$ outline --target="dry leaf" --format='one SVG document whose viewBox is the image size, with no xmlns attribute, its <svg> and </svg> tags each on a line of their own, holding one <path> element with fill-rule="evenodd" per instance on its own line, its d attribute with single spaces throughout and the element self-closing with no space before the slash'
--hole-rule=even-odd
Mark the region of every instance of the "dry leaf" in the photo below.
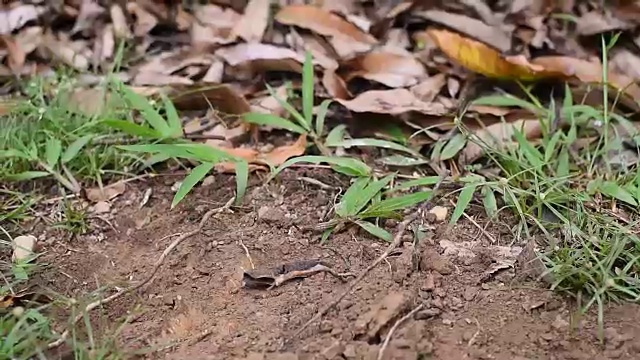
<svg viewBox="0 0 640 360">
<path fill-rule="evenodd" d="M 127 24 L 126 18 L 123 8 L 116 4 L 113 4 L 110 9 L 110 13 L 114 30 L 114 34 L 117 39 L 129 39 L 133 36 Z"/>
<path fill-rule="evenodd" d="M 249 71 L 255 72 L 272 71 L 284 71 L 301 72 L 305 57 L 288 48 L 259 43 L 241 43 L 233 46 L 222 48 L 215 53 L 222 58 L 231 66 L 239 66 L 243 65 L 247 67 Z"/>
<path fill-rule="evenodd" d="M 509 143 L 514 143 L 511 141 L 516 129 L 522 132 L 527 139 L 538 138 L 541 134 L 541 128 L 540 121 L 536 119 L 520 119 L 513 122 L 500 122 L 490 125 L 475 132 L 472 138 L 467 142 L 460 155 L 461 163 L 468 164 L 472 163 L 483 155 L 484 148 L 487 147 L 494 149 L 500 149 Z"/>
<path fill-rule="evenodd" d="M 0 9 L 0 35 L 8 35 L 15 30 L 23 27 L 26 23 L 37 19 L 42 12 L 42 8 L 37 8 L 33 5 L 21 5 L 7 9 Z"/>
<path fill-rule="evenodd" d="M 439 73 L 424 80 L 418 84 L 411 87 L 410 90 L 418 99 L 424 102 L 432 102 L 439 93 L 446 82 L 446 75 L 442 73 Z"/>
<path fill-rule="evenodd" d="M 410 90 L 404 89 L 394 89 L 392 90 L 373 90 L 362 93 L 352 100 L 345 100 L 337 99 L 337 101 L 350 110 L 356 112 L 369 112 L 383 114 L 398 115 L 413 111 L 430 115 L 443 115 L 447 113 L 448 109 L 440 103 L 428 103 L 420 101 Z"/>
<path fill-rule="evenodd" d="M 333 70 L 326 70 L 323 74 L 322 80 L 322 84 L 330 96 L 335 99 L 341 99 L 346 100 L 351 98 L 352 96 L 348 89 L 346 84 L 344 80 Z"/>
<path fill-rule="evenodd" d="M 135 21 L 133 34 L 134 33 L 136 37 L 141 37 L 146 35 L 156 26 L 158 22 L 156 17 L 147 11 L 136 2 L 127 2 L 127 8 L 128 12 L 135 16 L 136 21 Z M 118 23 L 113 26 L 117 27 L 119 32 L 125 32 L 124 27 L 127 27 L 127 24 Z"/>
<path fill-rule="evenodd" d="M 120 181 L 102 188 L 94 188 L 86 189 L 86 195 L 87 199 L 95 203 L 102 201 L 107 201 L 112 199 L 125 192 L 126 188 L 126 183 Z"/>
<path fill-rule="evenodd" d="M 577 33 L 584 36 L 594 35 L 616 30 L 627 30 L 633 28 L 633 25 L 626 22 L 616 17 L 613 17 L 611 13 L 607 12 L 599 11 L 594 10 L 579 17 L 577 21 L 576 28 Z"/>
<path fill-rule="evenodd" d="M 177 87 L 173 87 L 169 95 L 177 109 L 182 110 L 200 110 L 213 108 L 220 117 L 229 116 L 237 118 L 241 115 L 251 111 L 250 105 L 240 93 L 228 84 L 215 84 L 217 85 L 205 86 Z"/>
<path fill-rule="evenodd" d="M 261 153 L 257 150 L 244 148 L 230 148 L 218 147 L 231 154 L 242 158 L 250 163 L 250 170 L 253 171 L 260 169 L 264 169 L 264 165 L 271 164 L 272 166 L 276 166 L 280 165 L 290 158 L 302 155 L 305 153 L 307 142 L 306 134 L 302 134 L 294 144 L 277 147 L 266 153 Z M 216 170 L 220 172 L 235 172 L 235 164 L 231 162 L 225 162 L 217 164 Z"/>
<path fill-rule="evenodd" d="M 357 57 L 345 63 L 345 67 L 352 70 L 346 75 L 345 80 L 349 81 L 355 77 L 362 77 L 372 81 L 378 82 L 393 88 L 410 86 L 416 84 L 420 78 L 426 77 L 427 73 L 423 65 L 411 55 L 405 56 L 388 52 L 371 52 L 365 55 Z"/>
<path fill-rule="evenodd" d="M 59 60 L 79 71 L 84 71 L 88 70 L 89 64 L 88 58 L 74 49 L 71 43 L 57 40 L 50 34 L 46 34 L 44 37 L 43 43 L 50 52 Z"/>
<path fill-rule="evenodd" d="M 496 50 L 482 43 L 472 39 L 464 37 L 458 34 L 444 30 L 432 29 L 427 29 L 427 34 L 445 54 L 465 68 L 471 71 L 490 77 L 500 79 L 510 79 L 533 80 L 556 76 L 559 74 L 553 71 L 549 71 L 543 67 L 530 63 L 523 55 L 504 57 Z"/>
<path fill-rule="evenodd" d="M 290 5 L 282 8 L 275 16 L 276 21 L 283 24 L 296 26 L 307 29 L 319 34 L 327 36 L 344 36 L 349 38 L 353 41 L 373 45 L 379 42 L 371 35 L 364 32 L 355 25 L 347 21 L 338 15 L 314 6 L 304 5 Z"/>
<path fill-rule="evenodd" d="M 543 56 L 530 60 L 534 64 L 543 67 L 545 71 L 563 75 L 568 78 L 575 78 L 586 83 L 602 83 L 603 68 L 599 62 L 595 62 L 564 56 Z M 633 79 L 610 70 L 607 75 L 609 85 L 629 95 L 636 101 L 640 101 L 640 87 L 635 83 Z"/>
<path fill-rule="evenodd" d="M 37 240 L 36 236 L 30 235 L 23 235 L 14 238 L 12 242 L 13 250 L 12 261 L 17 262 L 25 260 L 29 258 L 33 255 L 33 250 Z"/>
<path fill-rule="evenodd" d="M 486 24 L 479 20 L 471 18 L 467 16 L 451 13 L 439 10 L 430 10 L 426 11 L 418 12 L 414 14 L 423 17 L 429 20 L 446 26 L 456 31 L 499 50 L 501 53 L 511 49 L 511 39 L 505 32 L 498 28 Z M 455 46 L 454 43 L 449 46 Z"/>
<path fill-rule="evenodd" d="M 260 0 L 250 0 L 245 8 L 244 13 L 239 22 L 237 22 L 232 31 L 232 35 L 235 39 L 236 36 L 241 38 L 248 42 L 260 42 L 267 27 L 269 18 L 270 1 Z"/>
</svg>

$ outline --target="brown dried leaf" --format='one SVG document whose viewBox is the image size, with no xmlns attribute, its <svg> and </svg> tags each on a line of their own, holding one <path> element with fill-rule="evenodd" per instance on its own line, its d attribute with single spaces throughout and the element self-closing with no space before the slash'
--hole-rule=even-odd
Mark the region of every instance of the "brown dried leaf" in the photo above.
<svg viewBox="0 0 640 360">
<path fill-rule="evenodd" d="M 117 4 L 113 4 L 110 9 L 110 13 L 115 35 L 117 39 L 131 39 L 133 36 L 131 32 L 127 23 L 125 14 L 123 9 Z"/>
<path fill-rule="evenodd" d="M 147 11 L 136 2 L 127 2 L 127 9 L 133 16 L 134 14 L 136 20 L 133 27 L 133 32 L 137 37 L 141 37 L 146 35 L 157 25 L 158 21 L 156 17 Z M 126 26 L 126 24 L 117 24 L 118 27 Z M 125 30 L 119 29 L 120 32 Z"/>
<path fill-rule="evenodd" d="M 241 38 L 248 42 L 259 42 L 262 38 L 267 27 L 269 18 L 270 1 L 258 0 L 250 0 L 244 10 L 244 13 L 239 22 L 237 22 L 232 31 L 232 36 Z"/>
<path fill-rule="evenodd" d="M 345 80 L 349 81 L 355 77 L 361 77 L 373 81 L 378 82 L 393 88 L 410 86 L 416 84 L 419 80 L 427 75 L 426 70 L 422 64 L 411 55 L 401 55 L 389 52 L 371 52 L 365 55 L 357 57 L 345 63 L 345 67 L 353 70 L 346 75 Z"/>
<path fill-rule="evenodd" d="M 220 116 L 229 115 L 237 117 L 251 111 L 250 105 L 241 94 L 228 84 L 215 84 L 217 85 L 202 87 L 203 86 L 191 87 L 177 87 L 172 89 L 170 97 L 177 109 L 182 110 L 199 110 L 212 108 L 216 110 Z"/>
<path fill-rule="evenodd" d="M 335 99 L 341 99 L 345 100 L 349 99 L 353 96 L 349 91 L 345 82 L 333 69 L 324 71 L 322 79 L 322 84 L 330 96 Z"/>
<path fill-rule="evenodd" d="M 270 164 L 274 166 L 280 165 L 290 158 L 304 154 L 306 149 L 307 141 L 306 135 L 302 134 L 294 144 L 277 147 L 266 153 L 261 153 L 257 150 L 245 148 L 227 148 L 219 147 L 223 150 L 235 156 L 241 157 L 250 163 L 250 170 L 253 171 L 260 169 L 264 169 L 263 165 Z M 235 172 L 235 164 L 230 162 L 226 162 L 216 165 L 216 170 L 220 172 Z"/>
<path fill-rule="evenodd" d="M 446 82 L 446 74 L 440 73 L 426 79 L 415 85 L 410 88 L 411 92 L 420 100 L 424 102 L 432 102 L 444 86 Z"/>
<path fill-rule="evenodd" d="M 57 40 L 50 34 L 45 34 L 43 41 L 44 45 L 53 55 L 57 59 L 79 71 L 84 71 L 88 70 L 89 64 L 88 58 L 78 51 L 75 50 L 73 44 L 67 41 Z"/>
<path fill-rule="evenodd" d="M 36 20 L 43 11 L 43 9 L 32 5 L 23 4 L 25 5 L 20 5 L 7 9 L 0 9 L 0 35 L 8 35 L 15 30 L 20 28 L 30 21 Z"/>
<path fill-rule="evenodd" d="M 502 52 L 510 50 L 511 46 L 511 39 L 505 32 L 498 28 L 486 24 L 479 20 L 471 18 L 467 16 L 451 13 L 439 10 L 430 10 L 426 11 L 418 12 L 414 14 L 423 17 L 429 20 L 446 26 L 465 35 L 497 49 Z"/>
<path fill-rule="evenodd" d="M 282 24 L 296 26 L 307 29 L 319 34 L 332 37 L 339 36 L 349 37 L 352 41 L 373 45 L 379 42 L 371 35 L 363 31 L 355 25 L 335 14 L 314 6 L 304 5 L 290 5 L 282 8 L 275 16 L 275 20 Z"/>
<path fill-rule="evenodd" d="M 429 115 L 442 115 L 446 114 L 448 110 L 444 105 L 437 103 L 427 103 L 419 100 L 410 90 L 404 89 L 393 89 L 391 90 L 373 90 L 362 93 L 352 100 L 345 100 L 337 99 L 337 101 L 350 110 L 356 112 L 369 112 L 383 114 L 398 115 L 413 111 Z"/>
<path fill-rule="evenodd" d="M 305 57 L 288 48 L 259 43 L 243 43 L 218 50 L 216 54 L 225 60 L 229 65 L 233 66 L 246 67 L 248 71 L 253 72 L 276 71 L 282 71 L 301 72 Z"/>
<path fill-rule="evenodd" d="M 594 35 L 616 30 L 627 30 L 633 28 L 633 25 L 611 15 L 611 13 L 594 10 L 581 16 L 578 20 L 576 26 L 577 26 L 576 30 L 578 34 L 585 36 Z"/>
<path fill-rule="evenodd" d="M 531 63 L 542 67 L 548 72 L 552 72 L 561 74 L 568 78 L 574 78 L 586 83 L 602 83 L 602 76 L 603 70 L 602 65 L 598 62 L 594 62 L 566 56 L 543 56 L 531 60 Z M 625 93 L 630 96 L 636 101 L 640 101 L 640 88 L 632 79 L 624 75 L 609 70 L 607 76 L 609 85 Z"/>
<path fill-rule="evenodd" d="M 95 203 L 102 201 L 108 201 L 122 194 L 126 191 L 126 183 L 121 181 L 115 183 L 102 188 L 94 188 L 86 189 L 86 195 L 87 199 Z"/>
</svg>

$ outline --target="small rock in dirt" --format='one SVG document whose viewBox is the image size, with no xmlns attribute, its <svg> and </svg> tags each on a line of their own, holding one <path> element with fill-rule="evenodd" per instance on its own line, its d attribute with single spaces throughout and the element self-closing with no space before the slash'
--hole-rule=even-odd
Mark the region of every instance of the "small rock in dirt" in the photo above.
<svg viewBox="0 0 640 360">
<path fill-rule="evenodd" d="M 471 301 L 474 299 L 478 292 L 478 289 L 475 287 L 467 287 L 464 292 L 463 297 L 466 301 Z"/>
<path fill-rule="evenodd" d="M 556 337 L 551 333 L 544 333 L 540 335 L 540 338 L 546 341 L 551 341 Z"/>
<path fill-rule="evenodd" d="M 333 359 L 337 357 L 344 352 L 345 348 L 344 344 L 343 344 L 339 341 L 335 341 L 331 346 L 327 348 L 322 351 L 322 355 L 327 359 Z"/>
<path fill-rule="evenodd" d="M 462 336 L 463 341 L 468 342 L 474 335 L 476 331 L 470 329 L 465 331 L 464 332 Z"/>
<path fill-rule="evenodd" d="M 440 309 L 436 308 L 428 308 L 430 309 L 425 309 L 417 312 L 415 316 L 416 319 L 420 320 L 424 320 L 432 318 L 437 316 L 441 314 L 442 312 Z"/>
<path fill-rule="evenodd" d="M 424 284 L 424 285 L 421 289 L 421 290 L 428 291 L 433 291 L 435 288 L 435 277 L 433 274 L 429 273 L 426 278 Z"/>
<path fill-rule="evenodd" d="M 343 356 L 347 359 L 352 359 L 356 358 L 356 349 L 355 345 L 352 344 L 348 344 L 345 346 L 345 350 L 343 352 Z"/>
<path fill-rule="evenodd" d="M 261 353 L 254 352 L 250 352 L 245 358 L 245 360 L 263 360 L 265 359 L 265 355 Z"/>
<path fill-rule="evenodd" d="M 103 214 L 108 213 L 111 209 L 111 204 L 105 201 L 100 201 L 91 207 L 90 212 L 94 214 Z"/>
<path fill-rule="evenodd" d="M 435 215 L 435 219 L 438 223 L 439 222 L 445 221 L 448 213 L 448 208 L 441 206 L 436 206 L 429 210 L 429 213 Z"/>
<path fill-rule="evenodd" d="M 453 271 L 453 266 L 450 261 L 438 253 L 434 248 L 428 248 L 421 254 L 421 258 L 419 266 L 420 270 L 426 271 L 427 270 L 432 270 L 437 272 L 443 275 L 450 275 Z"/>
<path fill-rule="evenodd" d="M 321 322 L 319 328 L 320 332 L 325 333 L 331 332 L 333 328 L 333 324 L 329 320 L 325 320 Z"/>
<path fill-rule="evenodd" d="M 202 187 L 207 187 L 213 185 L 215 182 L 215 176 L 210 175 L 210 176 L 205 177 L 201 184 Z"/>
<path fill-rule="evenodd" d="M 281 223 L 285 222 L 286 218 L 286 214 L 280 209 L 267 206 L 262 206 L 258 211 L 258 218 L 262 221 L 269 223 Z"/>
<path fill-rule="evenodd" d="M 23 235 L 14 238 L 12 242 L 13 251 L 12 260 L 13 262 L 22 261 L 27 259 L 32 256 L 33 252 L 37 239 L 34 235 Z"/>
<path fill-rule="evenodd" d="M 552 323 L 551 325 L 554 329 L 559 330 L 561 330 L 567 328 L 570 324 L 565 320 L 564 320 L 560 314 L 558 314 L 555 319 Z"/>
<path fill-rule="evenodd" d="M 355 331 L 356 335 L 362 335 L 366 334 L 366 339 L 372 339 L 376 337 L 381 329 L 385 326 L 403 310 L 409 302 L 409 295 L 401 292 L 393 292 L 388 294 L 374 304 L 368 312 L 362 315 L 356 320 L 355 327 Z"/>
<path fill-rule="evenodd" d="M 625 337 L 624 337 L 618 333 L 618 332 L 615 328 L 609 327 L 604 329 L 604 335 L 607 345 L 606 345 L 608 349 L 616 349 L 620 347 L 625 340 Z"/>
</svg>

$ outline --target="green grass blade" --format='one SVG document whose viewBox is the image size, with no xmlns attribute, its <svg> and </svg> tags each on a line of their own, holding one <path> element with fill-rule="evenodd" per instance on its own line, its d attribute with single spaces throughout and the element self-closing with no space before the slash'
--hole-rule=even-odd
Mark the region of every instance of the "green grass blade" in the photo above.
<svg viewBox="0 0 640 360">
<path fill-rule="evenodd" d="M 472 102 L 473 105 L 484 105 L 502 107 L 517 107 L 529 110 L 535 113 L 539 112 L 540 110 L 538 107 L 531 103 L 511 95 L 491 95 L 489 96 L 484 96 L 477 99 Z"/>
<path fill-rule="evenodd" d="M 369 222 L 360 220 L 356 220 L 355 223 L 363 229 L 372 235 L 385 241 L 389 242 L 389 243 L 393 241 L 393 236 L 387 231 Z"/>
<path fill-rule="evenodd" d="M 62 145 L 60 140 L 56 138 L 48 138 L 46 142 L 45 151 L 45 160 L 47 164 L 52 169 L 57 163 L 60 158 L 62 151 Z"/>
<path fill-rule="evenodd" d="M 363 178 L 357 179 L 354 183 L 346 192 L 337 206 L 335 212 L 340 216 L 344 217 L 357 215 L 379 192 L 393 180 L 395 174 L 391 174 L 379 180 L 373 181 L 369 178 Z"/>
<path fill-rule="evenodd" d="M 183 134 L 182 123 L 179 116 L 177 111 L 172 101 L 164 94 L 162 94 L 162 98 L 167 118 L 167 123 L 170 130 L 170 137 L 175 138 L 182 137 Z"/>
<path fill-rule="evenodd" d="M 437 184 L 443 177 L 437 176 L 429 176 L 413 180 L 407 181 L 397 185 L 390 191 L 393 192 L 401 190 L 405 190 L 414 187 L 433 185 Z"/>
<path fill-rule="evenodd" d="M 331 142 L 327 141 L 325 145 L 329 147 L 341 147 L 348 148 L 353 146 L 358 147 L 376 147 L 390 149 L 399 151 L 407 153 L 419 158 L 422 158 L 422 155 L 418 152 L 414 150 L 408 148 L 404 146 L 390 141 L 372 138 L 360 138 L 358 139 L 353 139 L 343 140 L 335 142 Z"/>
<path fill-rule="evenodd" d="M 171 206 L 172 210 L 179 202 L 183 200 L 186 195 L 193 189 L 195 185 L 199 182 L 212 170 L 215 165 L 212 163 L 203 163 L 192 169 L 190 173 L 186 176 L 177 192 L 176 193 L 172 202 Z"/>
<path fill-rule="evenodd" d="M 354 158 L 320 156 L 308 155 L 293 158 L 288 160 L 278 167 L 273 172 L 267 180 L 267 182 L 271 180 L 283 170 L 292 165 L 303 162 L 317 164 L 326 163 L 350 170 L 353 174 L 357 174 L 357 176 L 369 176 L 373 170 L 368 165 Z"/>
<path fill-rule="evenodd" d="M 88 134 L 77 139 L 67 147 L 63 154 L 62 153 L 61 161 L 63 164 L 67 163 L 77 156 L 77 155 L 91 140 L 95 136 L 92 134 Z"/>
<path fill-rule="evenodd" d="M 450 220 L 450 224 L 455 224 L 463 214 L 473 198 L 477 185 L 478 184 L 469 184 L 463 188 L 459 195 L 458 200 L 451 218 Z"/>
<path fill-rule="evenodd" d="M 244 161 L 239 161 L 235 163 L 236 181 L 236 197 L 235 204 L 240 206 L 245 195 L 248 184 L 249 170 L 249 166 L 248 162 Z"/>
<path fill-rule="evenodd" d="M 617 199 L 633 206 L 638 206 L 638 203 L 632 194 L 628 191 L 616 183 L 611 181 L 604 181 L 600 184 L 599 189 L 602 193 L 606 195 Z"/>
<path fill-rule="evenodd" d="M 26 171 L 24 172 L 19 173 L 15 174 L 12 174 L 5 176 L 6 179 L 12 181 L 21 181 L 34 179 L 49 176 L 50 174 L 49 172 L 41 171 Z"/>
<path fill-rule="evenodd" d="M 139 110 L 144 120 L 150 124 L 153 129 L 154 129 L 164 137 L 170 137 L 171 133 L 171 130 L 168 124 L 146 98 L 136 93 L 127 86 L 123 86 L 122 88 L 124 99 L 132 105 L 134 109 Z"/>
<path fill-rule="evenodd" d="M 260 125 L 264 125 L 287 130 L 301 134 L 307 133 L 307 130 L 296 124 L 288 120 L 275 115 L 270 114 L 258 113 L 248 113 L 244 115 L 244 119 L 248 122 Z"/>
<path fill-rule="evenodd" d="M 467 139 L 464 134 L 458 133 L 454 137 L 450 139 L 442 149 L 440 153 L 439 160 L 441 161 L 449 159 L 454 157 L 466 145 Z"/>
<path fill-rule="evenodd" d="M 433 191 L 422 191 L 414 193 L 396 197 L 386 199 L 380 202 L 373 204 L 359 215 L 363 217 L 375 217 L 384 214 L 392 213 L 400 210 L 408 208 L 428 199 L 433 195 Z"/>
<path fill-rule="evenodd" d="M 329 132 L 325 141 L 325 145 L 328 143 L 335 143 L 343 140 L 346 132 L 346 126 L 345 124 L 341 124 L 336 126 Z"/>
<path fill-rule="evenodd" d="M 114 129 L 122 131 L 129 135 L 134 136 L 138 136 L 148 138 L 161 138 L 162 134 L 154 129 L 141 125 L 132 122 L 127 120 L 108 119 L 103 121 L 104 124 Z"/>
<path fill-rule="evenodd" d="M 324 126 L 325 120 L 328 110 L 329 107 L 333 100 L 329 99 L 325 99 L 320 105 L 318 109 L 318 112 L 316 116 L 315 123 L 316 134 L 317 136 L 321 136 L 324 130 Z"/>
<path fill-rule="evenodd" d="M 385 165 L 392 166 L 400 167 L 415 166 L 422 165 L 430 163 L 430 160 L 422 159 L 418 159 L 411 157 L 395 154 L 397 155 L 393 155 L 384 157 L 377 159 L 378 162 Z"/>
<path fill-rule="evenodd" d="M 303 80 L 302 90 L 303 112 L 304 118 L 306 121 L 307 129 L 311 129 L 313 120 L 314 90 L 314 70 L 312 54 L 307 50 L 305 57 L 305 61 L 303 65 L 303 72 L 302 76 Z"/>
<path fill-rule="evenodd" d="M 497 215 L 497 203 L 495 195 L 493 189 L 489 186 L 483 186 L 482 191 L 484 193 L 483 202 L 484 208 L 486 213 L 489 218 L 492 218 Z"/>
<path fill-rule="evenodd" d="M 266 84 L 266 86 L 271 96 L 273 96 L 280 105 L 297 121 L 299 125 L 305 128 L 306 132 L 308 132 L 312 129 L 307 125 L 305 118 L 290 104 L 285 100 L 281 99 L 276 92 L 270 85 Z"/>
</svg>

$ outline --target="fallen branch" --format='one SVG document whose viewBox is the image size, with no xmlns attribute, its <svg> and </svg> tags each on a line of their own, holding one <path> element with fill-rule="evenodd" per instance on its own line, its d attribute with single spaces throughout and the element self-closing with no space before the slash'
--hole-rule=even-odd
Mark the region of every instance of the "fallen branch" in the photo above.
<svg viewBox="0 0 640 360">
<path fill-rule="evenodd" d="M 359 276 L 354 279 L 345 291 L 335 298 L 322 308 L 309 320 L 298 329 L 292 336 L 294 338 L 301 334 L 305 329 L 324 315 L 332 308 L 353 291 L 357 284 L 359 284 L 369 272 L 388 257 L 390 253 L 396 249 L 401 244 L 403 235 L 408 225 L 418 218 L 434 197 L 436 192 L 441 185 L 443 177 L 435 186 L 433 190 L 433 194 L 430 200 L 425 201 L 418 209 L 399 223 L 396 234 L 393 239 L 392 243 L 388 247 L 383 254 L 379 257 L 362 272 Z"/>
<path fill-rule="evenodd" d="M 187 239 L 201 232 L 204 226 L 211 217 L 229 208 L 235 199 L 233 196 L 225 205 L 219 208 L 213 209 L 204 214 L 197 228 L 189 232 L 184 233 L 173 241 L 163 252 L 155 263 L 151 272 L 144 280 L 137 284 L 129 287 L 103 299 L 92 302 L 85 307 L 84 311 L 77 315 L 73 320 L 70 327 L 73 327 L 79 320 L 83 318 L 84 314 L 94 309 L 99 306 L 106 304 L 124 295 L 135 291 L 139 289 L 152 281 L 159 269 L 170 252 Z M 64 343 L 70 334 L 70 329 L 66 329 L 57 340 L 48 344 L 46 348 L 51 349 L 57 347 Z"/>
<path fill-rule="evenodd" d="M 411 317 L 416 313 L 424 307 L 424 302 L 413 309 L 406 315 L 397 321 L 392 327 L 387 335 L 383 344 L 378 353 L 377 360 L 382 360 L 385 351 L 394 333 L 400 325 Z"/>
</svg>

